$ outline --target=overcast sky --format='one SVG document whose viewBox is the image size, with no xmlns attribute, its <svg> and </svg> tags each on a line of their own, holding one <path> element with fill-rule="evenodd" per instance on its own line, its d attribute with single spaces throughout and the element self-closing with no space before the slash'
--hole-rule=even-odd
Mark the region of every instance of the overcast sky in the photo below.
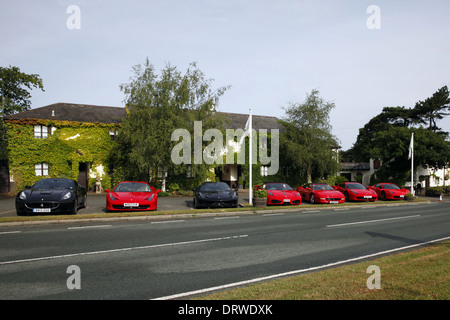
<svg viewBox="0 0 450 320">
<path fill-rule="evenodd" d="M 39 74 L 44 82 L 45 92 L 32 91 L 32 108 L 63 102 L 123 107 L 124 96 L 118 85 L 128 82 L 132 74 L 132 66 L 144 63 L 147 58 L 159 70 L 169 63 L 184 72 L 190 62 L 195 61 L 208 78 L 213 78 L 215 87 L 229 85 L 233 87 L 220 99 L 219 112 L 247 113 L 251 107 L 254 114 L 284 117 L 283 108 L 291 102 L 303 102 L 307 93 L 316 88 L 325 100 L 334 102 L 336 106 L 331 115 L 331 124 L 343 150 L 349 149 L 356 140 L 358 130 L 387 106 L 414 107 L 415 103 L 429 97 L 440 88 L 450 83 L 450 0 L 388 0 L 265 0 L 130 0 L 126 1 L 102 0 L 0 0 L 0 67 L 16 66 L 26 73 Z M 450 118 L 438 123 L 445 131 L 450 131 Z M 76 5 L 80 12 L 69 10 L 71 5 Z M 376 5 L 380 11 L 373 11 L 371 5 Z"/>
</svg>

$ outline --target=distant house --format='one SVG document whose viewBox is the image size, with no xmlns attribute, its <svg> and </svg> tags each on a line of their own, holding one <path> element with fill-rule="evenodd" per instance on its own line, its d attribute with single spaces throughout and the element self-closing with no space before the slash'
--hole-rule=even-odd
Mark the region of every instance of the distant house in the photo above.
<svg viewBox="0 0 450 320">
<path fill-rule="evenodd" d="M 75 179 L 82 185 L 91 189 L 97 180 L 109 187 L 110 179 L 107 172 L 107 160 L 108 154 L 113 145 L 122 120 L 127 114 L 127 108 L 65 103 L 58 103 L 34 109 L 4 117 L 4 121 L 7 128 L 8 146 L 8 159 L 9 173 L 1 175 L 3 179 L 0 184 L 7 184 L 10 192 L 32 184 L 43 177 L 50 176 L 65 176 Z M 238 180 L 243 174 L 241 166 L 237 164 L 223 165 L 221 172 L 215 172 L 220 180 L 228 183 L 233 187 L 237 186 Z M 253 129 L 275 129 L 284 130 L 276 117 L 253 115 Z M 248 119 L 249 114 L 225 113 L 218 113 L 224 116 L 227 128 L 232 129 L 243 129 Z"/>
<path fill-rule="evenodd" d="M 363 185 L 368 186 L 370 183 L 370 179 L 372 175 L 380 166 L 380 161 L 371 159 L 369 162 L 342 162 L 341 165 L 340 175 L 344 177 L 349 181 L 357 181 L 362 183 Z"/>
</svg>

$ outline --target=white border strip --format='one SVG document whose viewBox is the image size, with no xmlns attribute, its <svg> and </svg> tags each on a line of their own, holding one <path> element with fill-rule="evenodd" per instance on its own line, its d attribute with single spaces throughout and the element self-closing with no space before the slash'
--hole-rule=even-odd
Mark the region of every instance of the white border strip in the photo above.
<svg viewBox="0 0 450 320">
<path fill-rule="evenodd" d="M 372 223 L 376 222 L 387 221 L 403 219 L 420 217 L 422 215 L 415 215 L 411 216 L 400 217 L 381 219 L 364 221 L 358 222 L 346 223 L 342 224 L 328 225 L 325 227 L 335 227 L 352 225 L 361 224 Z"/>
<path fill-rule="evenodd" d="M 157 298 L 150 300 L 166 300 L 177 299 L 185 297 L 190 296 L 231 288 L 269 280 L 298 274 L 312 271 L 316 271 L 322 269 L 336 266 L 348 263 L 366 259 L 395 252 L 409 249 L 433 243 L 445 241 L 450 239 L 450 237 L 446 237 L 444 238 L 438 239 L 424 242 L 412 245 L 389 250 L 363 256 L 353 258 L 328 264 L 310 268 L 297 270 L 254 279 L 232 283 L 219 286 L 202 289 L 188 292 L 171 295 Z"/>
<path fill-rule="evenodd" d="M 14 264 L 19 263 L 40 261 L 44 260 L 48 260 L 62 258 L 66 258 L 87 255 L 92 255 L 99 254 L 120 252 L 136 250 L 149 249 L 163 247 L 183 245 L 202 243 L 242 238 L 249 236 L 247 235 L 239 235 L 235 236 L 231 236 L 216 238 L 188 241 L 173 243 L 160 244 L 144 246 L 115 249 L 98 251 L 78 253 L 61 255 L 33 258 L 18 260 L 0 262 L 0 265 Z"/>
</svg>

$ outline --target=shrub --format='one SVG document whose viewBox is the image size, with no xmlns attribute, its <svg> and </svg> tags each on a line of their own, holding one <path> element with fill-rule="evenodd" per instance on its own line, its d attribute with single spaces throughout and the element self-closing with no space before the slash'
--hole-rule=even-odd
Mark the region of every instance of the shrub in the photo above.
<svg viewBox="0 0 450 320">
<path fill-rule="evenodd" d="M 254 197 L 257 198 L 266 198 L 267 196 L 267 191 L 265 189 L 261 189 L 259 190 L 255 190 L 254 193 Z"/>
</svg>

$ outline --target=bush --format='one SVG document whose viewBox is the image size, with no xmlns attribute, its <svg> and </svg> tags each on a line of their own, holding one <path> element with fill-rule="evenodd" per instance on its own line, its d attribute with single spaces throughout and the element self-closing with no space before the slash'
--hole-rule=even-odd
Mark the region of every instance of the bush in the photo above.
<svg viewBox="0 0 450 320">
<path fill-rule="evenodd" d="M 409 201 L 414 200 L 415 197 L 410 193 L 409 193 L 407 194 L 406 194 L 404 199 Z"/>
<path fill-rule="evenodd" d="M 261 189 L 259 190 L 255 190 L 254 193 L 254 197 L 257 198 L 266 198 L 267 196 L 267 191 L 265 189 Z"/>
</svg>

